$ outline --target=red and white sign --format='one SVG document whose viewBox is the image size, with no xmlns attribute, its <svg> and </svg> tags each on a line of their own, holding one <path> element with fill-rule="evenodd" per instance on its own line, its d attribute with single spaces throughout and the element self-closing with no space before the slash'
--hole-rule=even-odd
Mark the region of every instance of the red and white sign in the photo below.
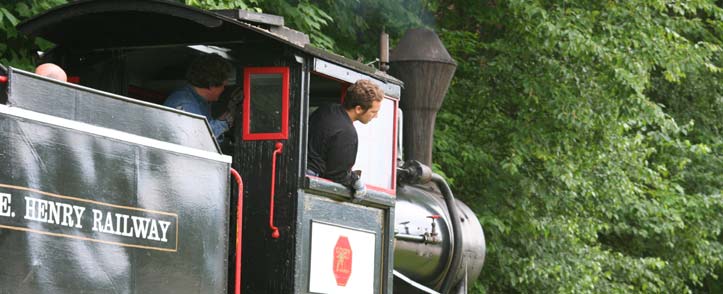
<svg viewBox="0 0 723 294">
<path fill-rule="evenodd" d="M 349 243 L 347 236 L 340 236 L 334 248 L 333 270 L 337 285 L 340 286 L 346 286 L 348 280 L 351 274 L 352 268 L 353 257 L 352 250 Z"/>
<path fill-rule="evenodd" d="M 309 291 L 315 293 L 337 293 L 341 294 L 348 293 L 373 293 L 374 287 L 375 251 L 375 233 L 357 230 L 312 221 L 310 274 Z"/>
</svg>

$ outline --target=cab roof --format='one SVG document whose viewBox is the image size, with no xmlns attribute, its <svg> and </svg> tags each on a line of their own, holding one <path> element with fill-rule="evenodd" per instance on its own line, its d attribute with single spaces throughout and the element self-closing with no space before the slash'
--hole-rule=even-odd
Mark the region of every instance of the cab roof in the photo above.
<svg viewBox="0 0 723 294">
<path fill-rule="evenodd" d="M 203 44 L 217 44 L 235 42 L 252 42 L 263 39 L 271 39 L 283 44 L 300 50 L 318 58 L 367 74 L 385 82 L 402 85 L 401 81 L 381 71 L 345 57 L 309 45 L 308 36 L 302 33 L 283 26 L 283 18 L 271 15 L 251 13 L 239 10 L 207 11 L 172 1 L 160 0 L 80 0 L 56 7 L 25 21 L 18 25 L 18 30 L 29 36 L 44 38 L 61 47 L 83 50 Z"/>
</svg>

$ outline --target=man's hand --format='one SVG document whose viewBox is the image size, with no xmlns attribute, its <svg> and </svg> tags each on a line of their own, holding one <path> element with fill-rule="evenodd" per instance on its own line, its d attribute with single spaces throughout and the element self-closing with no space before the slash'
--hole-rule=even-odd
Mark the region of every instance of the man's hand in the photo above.
<svg viewBox="0 0 723 294">
<path fill-rule="evenodd" d="M 237 113 L 241 106 L 243 99 L 243 89 L 240 87 L 236 87 L 230 94 L 230 98 L 227 104 L 227 110 L 218 120 L 223 120 L 228 123 L 229 127 L 233 127 L 234 123 L 234 114 Z"/>
<path fill-rule="evenodd" d="M 360 180 L 362 179 L 359 179 L 354 182 L 353 187 L 354 190 L 352 202 L 357 203 L 361 202 L 365 197 L 367 193 L 367 190 L 365 184 Z"/>
<path fill-rule="evenodd" d="M 225 112 L 217 119 L 228 122 L 229 128 L 233 126 L 234 121 L 233 120 L 233 116 L 229 111 Z"/>
<path fill-rule="evenodd" d="M 228 112 L 233 113 L 237 113 L 237 109 L 240 109 L 242 101 L 243 101 L 243 89 L 240 87 L 236 87 L 230 95 L 230 98 L 228 102 L 227 107 Z"/>
</svg>

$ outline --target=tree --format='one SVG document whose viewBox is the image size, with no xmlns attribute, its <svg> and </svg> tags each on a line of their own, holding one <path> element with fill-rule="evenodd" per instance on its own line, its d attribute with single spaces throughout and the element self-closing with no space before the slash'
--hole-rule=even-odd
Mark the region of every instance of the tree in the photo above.
<svg viewBox="0 0 723 294">
<path fill-rule="evenodd" d="M 589 1 L 438 1 L 436 13 L 444 40 L 460 66 L 438 121 L 435 151 L 439 165 L 454 181 L 456 189 L 472 201 L 488 235 L 488 261 L 483 271 L 482 289 L 501 293 L 530 292 L 569 293 L 688 292 L 700 289 L 705 277 L 711 277 L 723 258 L 719 239 L 721 214 L 721 179 L 714 176 L 720 161 L 719 137 L 703 135 L 719 128 L 710 111 L 698 112 L 721 93 L 719 85 L 720 7 L 711 1 L 656 2 L 642 1 L 611 2 Z M 685 100 L 700 101 L 693 106 Z"/>
<path fill-rule="evenodd" d="M 48 49 L 52 44 L 44 40 L 37 38 L 29 38 L 19 33 L 15 27 L 21 21 L 39 13 L 52 7 L 65 3 L 65 0 L 24 0 L 20 1 L 10 1 L 0 4 L 0 64 L 12 66 L 28 70 L 34 66 L 35 51 Z"/>
<path fill-rule="evenodd" d="M 338 1 L 333 0 L 301 1 L 271 0 L 189 0 L 185 3 L 213 9 L 239 8 L 280 15 L 285 17 L 286 25 L 294 29 L 307 33 L 313 45 L 320 48 L 327 49 L 354 59 L 358 59 L 362 61 L 372 61 L 377 57 L 378 51 L 379 34 L 384 30 L 399 39 L 407 28 L 422 25 L 425 17 L 430 19 L 431 15 L 422 2 L 415 0 L 390 1 L 382 0 Z"/>
</svg>

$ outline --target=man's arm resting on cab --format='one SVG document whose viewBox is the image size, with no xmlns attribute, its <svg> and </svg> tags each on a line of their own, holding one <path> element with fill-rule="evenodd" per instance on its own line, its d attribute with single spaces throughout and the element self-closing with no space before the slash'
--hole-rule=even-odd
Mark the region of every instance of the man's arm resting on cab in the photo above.
<svg viewBox="0 0 723 294">
<path fill-rule="evenodd" d="M 326 170 L 323 176 L 325 176 L 333 181 L 353 189 L 353 185 L 359 178 L 356 174 L 352 173 L 351 168 L 353 165 L 356 158 L 355 154 L 356 152 L 354 143 L 339 136 L 335 136 L 331 145 L 326 162 Z"/>
</svg>

